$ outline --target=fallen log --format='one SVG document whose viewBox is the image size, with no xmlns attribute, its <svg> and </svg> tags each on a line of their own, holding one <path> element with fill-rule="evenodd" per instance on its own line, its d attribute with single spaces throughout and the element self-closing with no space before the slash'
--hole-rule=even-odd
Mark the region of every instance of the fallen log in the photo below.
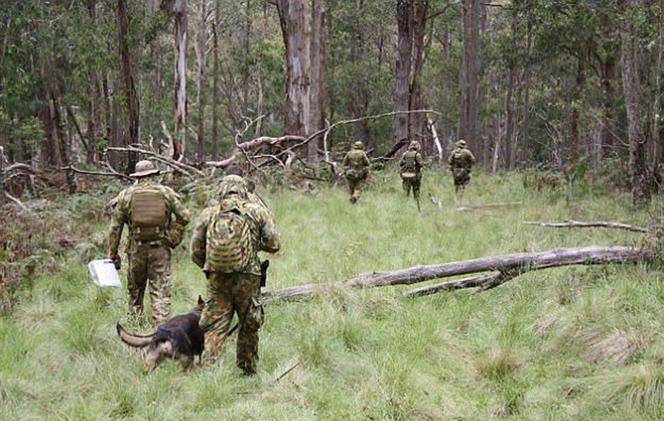
<svg viewBox="0 0 664 421">
<path fill-rule="evenodd" d="M 507 202 L 503 203 L 498 203 L 482 204 L 472 205 L 472 204 L 459 207 L 455 210 L 462 212 L 463 211 L 468 211 L 481 209 L 496 208 L 510 207 L 519 206 L 523 204 L 522 202 Z"/>
<path fill-rule="evenodd" d="M 646 233 L 648 229 L 619 222 L 607 221 L 578 221 L 569 219 L 560 223 L 556 223 L 533 221 L 528 221 L 522 222 L 526 225 L 555 228 L 601 228 L 620 229 L 633 232 Z"/>
<path fill-rule="evenodd" d="M 653 252 L 640 247 L 628 246 L 590 246 L 579 248 L 563 248 L 541 252 L 508 254 L 440 264 L 424 265 L 384 272 L 361 273 L 349 279 L 329 284 L 309 284 L 289 287 L 274 291 L 263 292 L 264 302 L 270 302 L 302 298 L 330 288 L 366 288 L 396 285 L 407 285 L 440 278 L 477 273 L 498 271 L 502 276 L 470 278 L 456 282 L 456 287 L 447 286 L 448 289 L 483 287 L 492 288 L 528 271 L 556 267 L 574 265 L 584 265 L 634 263 L 647 260 Z"/>
</svg>

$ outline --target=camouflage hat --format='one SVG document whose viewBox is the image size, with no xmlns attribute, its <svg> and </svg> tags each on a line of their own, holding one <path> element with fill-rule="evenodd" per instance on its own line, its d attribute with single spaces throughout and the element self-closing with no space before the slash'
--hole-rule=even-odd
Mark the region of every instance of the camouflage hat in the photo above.
<svg viewBox="0 0 664 421">
<path fill-rule="evenodd" d="M 221 182 L 220 189 L 220 197 L 223 198 L 231 194 L 236 194 L 242 197 L 246 198 L 248 193 L 248 189 L 246 181 L 241 177 L 237 175 L 228 175 L 223 177 Z"/>
<path fill-rule="evenodd" d="M 132 177 L 139 178 L 154 175 L 159 173 L 159 171 L 156 167 L 151 161 L 147 160 L 142 160 L 137 162 L 135 166 L 135 172 L 129 175 Z"/>
<path fill-rule="evenodd" d="M 458 147 L 461 148 L 466 147 L 466 141 L 464 139 L 460 139 L 454 144 Z"/>
<path fill-rule="evenodd" d="M 355 143 L 354 141 L 353 148 L 356 149 L 364 149 L 364 146 L 362 142 L 360 141 L 356 141 Z"/>
<path fill-rule="evenodd" d="M 419 142 L 416 140 L 412 140 L 409 145 L 408 149 L 413 150 L 419 150 L 421 146 Z"/>
</svg>

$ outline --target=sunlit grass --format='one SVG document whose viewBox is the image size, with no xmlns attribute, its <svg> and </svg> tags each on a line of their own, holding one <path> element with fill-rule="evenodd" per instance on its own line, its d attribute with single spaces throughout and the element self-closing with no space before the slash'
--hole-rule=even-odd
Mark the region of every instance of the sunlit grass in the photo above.
<svg viewBox="0 0 664 421">
<path fill-rule="evenodd" d="M 415 299 L 400 298 L 407 286 L 359 291 L 328 290 L 306 301 L 268 305 L 261 335 L 258 377 L 246 379 L 235 366 L 234 338 L 229 343 L 221 363 L 182 375 L 178 364 L 166 362 L 150 376 L 143 376 L 140 355 L 116 339 L 114 321 L 125 320 L 126 294 L 125 290 L 100 290 L 91 283 L 79 256 L 73 253 L 60 271 L 42 274 L 17 292 L 14 311 L 0 320 L 0 418 L 15 419 L 195 419 L 486 419 L 510 417 L 514 419 L 655 419 L 662 414 L 662 386 L 664 288 L 660 272 L 634 266 L 561 268 L 527 274 L 488 292 L 456 291 Z M 521 224 L 525 220 L 613 219 L 644 226 L 649 218 L 646 210 L 634 210 L 626 193 L 586 194 L 567 204 L 563 193 L 524 191 L 519 176 L 475 177 L 462 201 L 456 203 L 448 173 L 429 171 L 424 176 L 421 214 L 403 195 L 396 173 L 379 173 L 356 205 L 349 205 L 346 189 L 321 186 L 316 196 L 285 190 L 272 194 L 261 191 L 272 205 L 283 240 L 283 251 L 272 257 L 267 289 L 275 289 L 305 283 L 328 283 L 360 273 L 507 253 L 596 244 L 636 244 L 637 234 L 605 230 L 547 230 Z M 173 297 L 175 313 L 189 311 L 199 294 L 205 295 L 205 278 L 183 250 L 175 252 Z M 515 206 L 458 212 L 458 205 L 521 202 Z M 73 208 L 86 208 L 83 199 L 77 196 Z M 429 194 L 444 204 L 441 211 L 429 199 Z M 148 326 L 139 322 L 129 326 L 145 331 Z M 276 378 L 295 365 L 294 370 L 277 382 Z M 80 248 L 79 252 L 89 254 L 93 246 Z"/>
</svg>

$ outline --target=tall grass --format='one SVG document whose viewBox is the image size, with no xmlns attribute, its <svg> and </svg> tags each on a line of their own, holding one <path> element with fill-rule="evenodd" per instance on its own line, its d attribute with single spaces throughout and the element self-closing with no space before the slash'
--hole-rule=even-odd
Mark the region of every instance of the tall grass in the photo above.
<svg viewBox="0 0 664 421">
<path fill-rule="evenodd" d="M 656 419 L 663 414 L 661 365 L 664 358 L 662 332 L 664 295 L 660 271 L 638 266 L 560 268 L 527 274 L 488 292 L 456 291 L 415 299 L 399 298 L 407 286 L 359 291 L 328 290 L 302 302 L 266 306 L 266 323 L 261 331 L 259 372 L 257 378 L 243 378 L 234 363 L 234 338 L 228 343 L 224 357 L 215 367 L 198 368 L 183 376 L 177 363 L 167 362 L 149 376 L 143 375 L 140 354 L 124 346 L 115 336 L 114 321 L 125 320 L 126 294 L 125 290 L 100 290 L 91 283 L 80 259 L 72 252 L 60 270 L 42 274 L 18 291 L 15 311 L 0 318 L 0 418 L 9 419 L 242 419 L 442 419 Z M 267 287 L 273 289 L 304 283 L 327 283 L 365 272 L 514 252 L 597 244 L 634 244 L 639 240 L 635 234 L 603 230 L 548 230 L 522 225 L 524 220 L 615 219 L 644 226 L 649 216 L 646 210 L 632 210 L 627 195 L 615 192 L 598 194 L 589 189 L 566 203 L 564 192 L 525 192 L 517 175 L 475 176 L 461 203 L 456 203 L 448 173 L 430 171 L 424 177 L 422 212 L 402 196 L 397 174 L 381 173 L 355 206 L 349 204 L 345 190 L 321 186 L 318 196 L 286 191 L 265 195 L 273 207 L 285 246 L 272 260 Z M 174 261 L 174 313 L 186 312 L 205 289 L 205 278 L 181 250 Z M 521 206 L 456 212 L 457 205 L 521 201 Z M 87 224 L 91 236 L 99 235 L 106 225 Z M 428 200 L 428 193 L 444 203 L 441 211 Z M 146 323 L 129 323 L 135 330 L 148 331 Z M 295 369 L 278 381 L 274 380 L 295 364 Z"/>
</svg>

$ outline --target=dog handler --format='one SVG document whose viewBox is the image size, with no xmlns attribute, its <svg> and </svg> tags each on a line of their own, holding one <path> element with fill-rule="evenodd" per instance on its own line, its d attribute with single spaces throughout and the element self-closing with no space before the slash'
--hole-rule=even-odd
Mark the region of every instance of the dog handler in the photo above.
<svg viewBox="0 0 664 421">
<path fill-rule="evenodd" d="M 271 214 L 264 206 L 249 201 L 246 181 L 238 175 L 228 175 L 222 179 L 219 196 L 220 203 L 204 209 L 194 229 L 191 242 L 192 260 L 203 269 L 208 280 L 208 299 L 200 320 L 200 326 L 206 332 L 205 353 L 214 360 L 222 353 L 222 346 L 228 334 L 234 313 L 238 314 L 240 328 L 237 341 L 237 364 L 247 376 L 255 374 L 258 355 L 258 331 L 263 321 L 260 285 L 261 266 L 258 256 L 259 250 L 275 254 L 280 248 L 280 240 Z"/>
<path fill-rule="evenodd" d="M 155 325 L 161 324 L 169 318 L 171 307 L 171 249 L 176 247 L 182 240 L 183 232 L 190 219 L 190 214 L 183 204 L 179 195 L 169 187 L 158 184 L 153 178 L 160 172 L 151 161 L 143 160 L 136 163 L 135 172 L 129 175 L 136 179 L 136 183 L 120 192 L 117 197 L 108 239 L 108 250 L 109 258 L 114 261 L 118 270 L 121 262 L 118 251 L 123 229 L 125 224 L 129 226 L 129 239 L 127 247 L 128 269 L 129 315 L 142 313 L 146 283 L 151 299 L 152 320 Z"/>
</svg>

